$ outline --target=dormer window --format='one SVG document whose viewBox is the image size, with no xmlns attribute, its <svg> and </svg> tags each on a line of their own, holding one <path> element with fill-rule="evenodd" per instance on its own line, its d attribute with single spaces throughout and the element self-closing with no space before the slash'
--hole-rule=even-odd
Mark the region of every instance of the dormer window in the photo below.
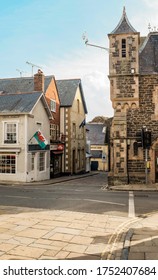
<svg viewBox="0 0 158 280">
<path fill-rule="evenodd" d="M 122 39 L 122 57 L 126 57 L 126 39 Z"/>
</svg>

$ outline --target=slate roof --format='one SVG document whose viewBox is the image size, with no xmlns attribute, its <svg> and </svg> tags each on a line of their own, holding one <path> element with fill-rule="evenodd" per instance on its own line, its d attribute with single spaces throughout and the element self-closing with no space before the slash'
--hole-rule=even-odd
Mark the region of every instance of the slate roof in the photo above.
<svg viewBox="0 0 158 280">
<path fill-rule="evenodd" d="M 106 125 L 101 123 L 102 124 L 94 123 L 87 123 L 85 128 L 89 130 L 88 135 L 88 140 L 90 140 L 92 146 L 93 145 L 104 145 L 105 143 L 106 129 Z"/>
<path fill-rule="evenodd" d="M 61 106 L 72 106 L 73 101 L 75 97 L 78 86 L 80 88 L 82 100 L 85 112 L 87 115 L 87 109 L 83 91 L 81 81 L 80 79 L 71 79 L 67 80 L 57 80 L 56 83 L 61 103 Z M 10 78 L 0 79 L 0 93 L 8 94 L 23 93 L 29 93 L 34 91 L 34 77 L 20 77 L 18 78 Z M 51 81 L 54 77 L 55 76 L 45 76 L 44 83 L 44 91 L 45 93 Z"/>
<path fill-rule="evenodd" d="M 39 99 L 42 95 L 42 93 L 40 92 L 33 93 L 19 94 L 5 94 L 0 95 L 0 114 L 22 114 L 20 113 L 26 114 L 30 113 Z"/>
<path fill-rule="evenodd" d="M 10 78 L 0 79 L 0 92 L 9 93 L 18 93 L 23 92 L 21 93 L 28 92 L 33 92 L 34 90 L 34 77 L 21 77 L 17 78 Z M 44 91 L 46 91 L 48 87 L 53 76 L 45 76 L 44 89 Z"/>
<path fill-rule="evenodd" d="M 137 31 L 133 28 L 128 19 L 126 13 L 125 8 L 124 6 L 123 13 L 122 17 L 120 21 L 116 27 L 110 34 L 117 34 L 132 33 L 137 33 Z"/>
<path fill-rule="evenodd" d="M 141 47 L 139 51 L 139 68 L 140 74 L 151 74 L 158 73 L 158 33 L 156 32 L 152 32 L 151 31 L 144 42 Z"/>
<path fill-rule="evenodd" d="M 57 80 L 56 82 L 59 95 L 60 103 L 61 107 L 71 107 L 73 103 L 76 93 L 78 87 L 79 87 L 81 92 L 81 96 L 85 112 L 86 113 L 87 113 L 87 109 L 86 104 L 82 87 L 81 80 L 79 79 L 68 79 L 66 80 Z"/>
</svg>

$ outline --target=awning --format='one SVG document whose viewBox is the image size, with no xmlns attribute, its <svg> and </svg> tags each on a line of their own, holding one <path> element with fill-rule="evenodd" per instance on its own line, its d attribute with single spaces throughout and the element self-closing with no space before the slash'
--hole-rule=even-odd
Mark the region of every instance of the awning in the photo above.
<svg viewBox="0 0 158 280">
<path fill-rule="evenodd" d="M 52 153 L 57 155 L 58 154 L 63 154 L 63 151 L 51 151 Z"/>
</svg>

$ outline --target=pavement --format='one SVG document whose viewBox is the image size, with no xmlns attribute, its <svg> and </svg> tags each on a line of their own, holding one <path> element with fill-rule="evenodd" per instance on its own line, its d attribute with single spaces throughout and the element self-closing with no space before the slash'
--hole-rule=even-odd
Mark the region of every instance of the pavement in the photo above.
<svg viewBox="0 0 158 280">
<path fill-rule="evenodd" d="M 33 259 L 48 260 L 64 259 L 71 260 L 149 260 L 158 260 L 158 212 L 149 213 L 132 218 L 128 217 L 114 216 L 103 214 L 96 214 L 80 212 L 55 210 L 34 209 L 20 207 L 0 206 L 0 260 L 29 260 Z M 117 191 L 121 190 L 128 191 L 158 191 L 158 184 L 148 185 L 132 185 L 114 186 L 110 187 L 105 184 L 105 189 Z M 94 176 L 98 173 L 89 173 L 84 175 L 65 176 L 45 181 L 32 183 L 30 185 L 49 184 L 53 184 L 76 179 L 88 176 Z"/>
</svg>

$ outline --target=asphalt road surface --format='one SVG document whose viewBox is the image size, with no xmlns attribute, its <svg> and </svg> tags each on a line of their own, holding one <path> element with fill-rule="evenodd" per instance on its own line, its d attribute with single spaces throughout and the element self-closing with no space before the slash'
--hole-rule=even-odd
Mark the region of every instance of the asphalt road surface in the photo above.
<svg viewBox="0 0 158 280">
<path fill-rule="evenodd" d="M 106 173 L 101 173 L 96 175 L 56 184 L 48 185 L 16 186 L 14 185 L 10 186 L 8 185 L 0 186 L 0 206 L 8 206 L 21 207 L 36 208 L 58 210 L 72 211 L 89 213 L 104 214 L 127 217 L 133 217 L 158 210 L 158 192 L 139 192 L 117 191 L 109 191 L 106 189 L 107 175 Z"/>
</svg>

